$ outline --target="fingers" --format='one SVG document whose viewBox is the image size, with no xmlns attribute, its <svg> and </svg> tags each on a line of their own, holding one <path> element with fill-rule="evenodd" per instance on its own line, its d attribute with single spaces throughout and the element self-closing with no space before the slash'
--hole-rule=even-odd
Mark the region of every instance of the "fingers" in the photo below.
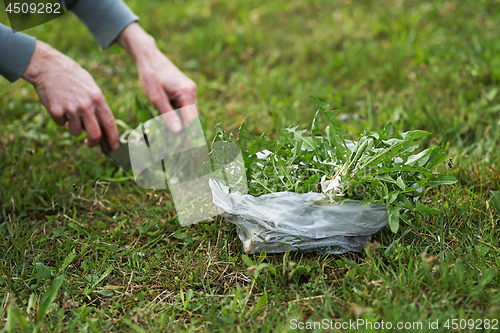
<svg viewBox="0 0 500 333">
<path fill-rule="evenodd" d="M 179 117 L 175 111 L 171 111 L 166 113 L 162 114 L 162 117 L 172 132 L 177 133 L 181 131 L 182 129 L 182 125 L 181 121 Z"/>
<path fill-rule="evenodd" d="M 61 109 L 57 109 L 55 108 L 51 109 L 47 108 L 51 117 L 58 126 L 64 126 L 67 122 L 68 121 L 64 114 L 64 111 Z"/>
<path fill-rule="evenodd" d="M 101 127 L 105 132 L 109 144 L 112 149 L 119 149 L 119 132 L 115 120 L 114 116 L 111 110 L 103 98 L 98 104 L 96 108 L 96 112 L 98 121 L 101 125 Z"/>
<path fill-rule="evenodd" d="M 94 112 L 87 112 L 86 115 L 81 118 L 87 132 L 87 137 L 85 143 L 90 149 L 98 145 L 101 139 L 102 134 L 100 128 L 97 118 Z"/>
<path fill-rule="evenodd" d="M 170 130 L 176 133 L 182 131 L 182 124 L 180 119 L 174 110 L 166 94 L 167 93 L 160 92 L 154 94 L 150 99 L 153 104 L 159 111 L 162 115 L 162 117 L 166 123 Z"/>
<path fill-rule="evenodd" d="M 99 144 L 103 135 L 106 135 L 109 144 L 112 149 L 119 149 L 119 133 L 113 113 L 107 104 L 103 95 L 95 93 L 95 96 L 91 96 L 87 101 L 79 103 L 76 112 L 71 110 L 75 110 L 75 106 L 68 108 L 63 108 L 60 110 L 51 110 L 50 114 L 54 120 L 59 125 L 64 125 L 69 132 L 74 135 L 79 135 L 84 129 L 87 133 L 87 138 L 84 143 L 91 148 Z"/>
<path fill-rule="evenodd" d="M 82 131 L 82 124 L 79 116 L 77 112 L 67 112 L 64 117 L 68 120 L 65 124 L 66 129 L 72 134 L 75 135 L 79 135 Z"/>
<path fill-rule="evenodd" d="M 47 50 L 42 47 L 46 44 L 37 42 L 37 53 L 32 58 L 37 66 L 29 66 L 33 71 L 27 71 L 25 78 L 33 83 L 41 102 L 47 109 L 54 121 L 60 126 L 65 125 L 68 131 L 74 135 L 79 135 L 83 128 L 87 133 L 86 143 L 90 148 L 98 145 L 103 134 L 107 134 L 110 147 L 116 150 L 119 146 L 119 136 L 114 117 L 106 102 L 102 92 L 93 79 L 91 75 L 73 60 L 47 46 Z"/>
<path fill-rule="evenodd" d="M 179 103 L 181 104 L 182 110 L 181 109 L 184 124 L 187 128 L 192 121 L 198 117 L 197 105 L 196 90 L 196 86 L 194 86 L 193 90 L 189 90 L 183 93 L 178 99 Z"/>
</svg>

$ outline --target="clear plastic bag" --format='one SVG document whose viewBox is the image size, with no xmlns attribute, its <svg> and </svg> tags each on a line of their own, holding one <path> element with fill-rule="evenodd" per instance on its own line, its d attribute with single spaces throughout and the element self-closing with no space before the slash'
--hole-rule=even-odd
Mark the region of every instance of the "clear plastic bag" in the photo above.
<svg viewBox="0 0 500 333">
<path fill-rule="evenodd" d="M 210 179 L 209 184 L 212 190 L 213 200 L 219 211 L 228 221 L 236 225 L 239 237 L 243 243 L 245 253 L 255 253 L 265 251 L 272 253 L 286 252 L 290 247 L 290 250 L 315 251 L 323 253 L 339 254 L 350 251 L 358 252 L 363 250 L 366 242 L 374 234 L 389 224 L 386 207 L 382 205 L 370 205 L 364 208 L 359 201 L 348 201 L 341 203 L 331 203 L 323 193 L 303 193 L 281 192 L 268 194 L 257 197 L 232 190 L 218 181 Z"/>
</svg>

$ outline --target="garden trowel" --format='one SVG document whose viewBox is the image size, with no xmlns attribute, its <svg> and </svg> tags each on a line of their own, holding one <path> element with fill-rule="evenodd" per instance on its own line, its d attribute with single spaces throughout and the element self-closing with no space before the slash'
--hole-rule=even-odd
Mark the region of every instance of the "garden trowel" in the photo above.
<svg viewBox="0 0 500 333">
<path fill-rule="evenodd" d="M 129 171 L 132 169 L 129 150 L 127 145 L 121 142 L 118 149 L 112 150 L 110 146 L 106 137 L 103 137 L 100 142 L 101 151 L 106 155 L 110 157 L 114 160 L 116 164 L 122 167 L 125 171 Z"/>
</svg>

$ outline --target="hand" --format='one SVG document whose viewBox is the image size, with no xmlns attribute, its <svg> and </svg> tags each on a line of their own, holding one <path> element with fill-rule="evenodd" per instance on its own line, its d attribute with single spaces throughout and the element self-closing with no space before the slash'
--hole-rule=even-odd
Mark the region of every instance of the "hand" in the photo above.
<svg viewBox="0 0 500 333">
<path fill-rule="evenodd" d="M 162 115 L 170 129 L 174 132 L 179 132 L 183 125 L 176 112 L 171 112 L 176 108 L 189 106 L 195 104 L 196 108 L 187 108 L 182 111 L 182 115 L 184 126 L 188 126 L 191 121 L 198 117 L 197 108 L 196 84 L 184 74 L 163 54 L 159 51 L 153 38 L 149 35 L 135 22 L 126 27 L 118 38 L 118 42 L 130 53 L 137 65 L 142 86 L 149 99 Z"/>
<path fill-rule="evenodd" d="M 106 102 L 101 91 L 90 74 L 74 61 L 43 42 L 37 41 L 31 60 L 22 77 L 34 85 L 41 102 L 45 107 L 54 121 L 60 126 L 64 125 L 71 134 L 79 135 L 83 129 L 87 131 L 86 146 L 93 147 L 98 145 L 101 139 L 101 126 L 105 131 L 111 148 L 116 150 L 119 146 L 119 134 L 113 114 Z"/>
</svg>

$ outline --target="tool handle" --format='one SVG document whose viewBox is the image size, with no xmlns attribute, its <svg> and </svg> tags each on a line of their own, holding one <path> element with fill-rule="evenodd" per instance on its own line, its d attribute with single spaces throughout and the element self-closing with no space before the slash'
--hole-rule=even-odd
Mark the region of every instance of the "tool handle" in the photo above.
<svg viewBox="0 0 500 333">
<path fill-rule="evenodd" d="M 105 155 L 109 155 L 110 154 L 112 150 L 109 144 L 109 142 L 105 131 L 103 127 L 101 126 L 100 125 L 101 133 L 101 139 L 99 143 L 101 150 Z"/>
</svg>

